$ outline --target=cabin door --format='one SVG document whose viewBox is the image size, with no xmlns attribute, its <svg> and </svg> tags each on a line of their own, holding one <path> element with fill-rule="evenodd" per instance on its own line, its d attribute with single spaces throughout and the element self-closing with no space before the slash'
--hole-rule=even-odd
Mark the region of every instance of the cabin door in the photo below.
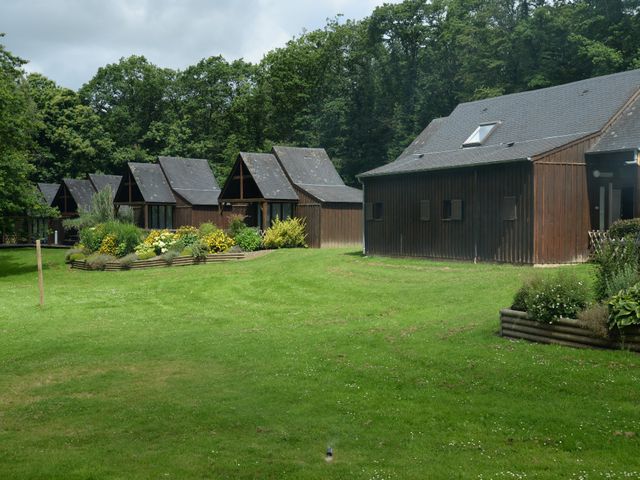
<svg viewBox="0 0 640 480">
<path fill-rule="evenodd" d="M 634 192 L 632 187 L 622 188 L 616 187 L 613 182 L 607 182 L 599 185 L 598 190 L 598 202 L 597 206 L 598 214 L 598 229 L 603 231 L 609 228 L 611 224 L 620 219 L 633 218 Z"/>
</svg>

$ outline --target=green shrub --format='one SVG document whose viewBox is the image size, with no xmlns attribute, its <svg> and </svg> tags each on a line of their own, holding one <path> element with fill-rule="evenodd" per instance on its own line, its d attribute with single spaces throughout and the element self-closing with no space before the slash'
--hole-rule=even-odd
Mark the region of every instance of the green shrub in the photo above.
<svg viewBox="0 0 640 480">
<path fill-rule="evenodd" d="M 578 313 L 578 318 L 583 324 L 587 328 L 600 338 L 608 338 L 609 336 L 608 322 L 609 318 L 609 311 L 606 305 L 597 304 Z"/>
<path fill-rule="evenodd" d="M 79 255 L 85 256 L 83 250 L 79 248 L 72 248 L 67 251 L 65 255 L 65 263 L 69 263 L 73 260 L 78 259 L 76 258 L 71 258 L 72 256 Z"/>
<path fill-rule="evenodd" d="M 208 252 L 206 245 L 200 241 L 191 245 L 189 248 L 191 249 L 191 255 L 194 259 L 198 260 L 202 260 L 206 259 Z"/>
<path fill-rule="evenodd" d="M 192 247 L 186 247 L 180 252 L 180 256 L 184 256 L 191 257 L 193 253 L 193 251 Z"/>
<path fill-rule="evenodd" d="M 89 268 L 93 270 L 104 270 L 107 264 L 107 263 L 118 260 L 114 256 L 105 254 L 96 253 L 86 258 L 86 263 Z"/>
<path fill-rule="evenodd" d="M 516 294 L 516 298 L 520 308 L 524 303 L 525 309 L 532 318 L 538 321 L 551 323 L 558 318 L 575 318 L 578 313 L 586 307 L 589 297 L 589 291 L 585 284 L 573 275 L 560 270 L 554 277 L 540 277 L 530 281 Z"/>
<path fill-rule="evenodd" d="M 80 232 L 80 243 L 91 252 L 99 251 L 103 253 L 118 256 L 123 256 L 133 252 L 137 244 L 139 244 L 142 237 L 142 232 L 136 225 L 114 221 L 104 223 L 91 227 L 85 227 Z"/>
<path fill-rule="evenodd" d="M 119 259 L 119 262 L 123 268 L 128 269 L 131 267 L 134 262 L 138 260 L 138 256 L 134 253 L 131 253 Z"/>
<path fill-rule="evenodd" d="M 596 300 L 603 301 L 609 298 L 614 293 L 618 293 L 615 289 L 622 285 L 622 289 L 631 285 L 625 283 L 633 280 L 633 273 L 638 271 L 639 265 L 640 251 L 636 242 L 630 239 L 624 240 L 612 240 L 605 243 L 598 252 L 593 255 L 592 261 L 595 265 L 595 275 L 594 288 Z"/>
<path fill-rule="evenodd" d="M 179 252 L 178 252 L 174 250 L 169 250 L 160 257 L 168 264 L 166 265 L 170 265 L 172 264 L 174 259 L 178 257 L 179 257 Z"/>
<path fill-rule="evenodd" d="M 608 303 L 609 311 L 609 328 L 612 329 L 616 328 L 621 329 L 627 326 L 634 325 L 640 325 L 640 283 L 625 290 L 621 291 L 610 299 Z"/>
<path fill-rule="evenodd" d="M 192 226 L 183 226 L 178 228 L 175 234 L 175 237 L 182 247 L 182 249 L 191 245 L 199 241 L 199 234 L 198 229 Z"/>
<path fill-rule="evenodd" d="M 75 253 L 71 255 L 70 254 L 68 261 L 69 263 L 74 261 L 78 261 L 85 260 L 86 258 L 86 256 L 82 253 Z"/>
<path fill-rule="evenodd" d="M 202 223 L 199 228 L 198 232 L 200 238 L 203 238 L 220 230 L 221 229 L 214 224 L 209 222 L 206 223 Z"/>
<path fill-rule="evenodd" d="M 234 214 L 229 217 L 230 218 L 228 230 L 230 236 L 234 238 L 242 231 L 247 228 L 247 227 L 244 221 L 246 217 L 244 215 Z"/>
<path fill-rule="evenodd" d="M 153 258 L 157 256 L 154 249 L 143 249 L 135 252 L 139 260 L 147 260 Z"/>
<path fill-rule="evenodd" d="M 79 235 L 80 244 L 84 246 L 88 251 L 92 252 L 96 252 L 100 247 L 102 243 L 103 239 L 106 234 L 102 224 L 92 227 L 85 227 L 80 230 Z"/>
<path fill-rule="evenodd" d="M 257 250 L 261 247 L 262 242 L 262 238 L 258 230 L 253 228 L 245 227 L 236 234 L 234 239 L 237 246 L 241 248 L 241 250 L 247 252 L 251 252 Z"/>
<path fill-rule="evenodd" d="M 110 233 L 105 235 L 101 243 L 100 247 L 98 251 L 99 253 L 108 255 L 112 256 L 116 256 L 117 250 L 117 240 L 115 234 Z"/>
<path fill-rule="evenodd" d="M 300 218 L 290 218 L 283 221 L 276 217 L 271 227 L 266 230 L 264 235 L 263 242 L 264 247 L 276 249 L 281 248 L 288 248 L 307 247 L 305 240 L 306 237 L 304 220 Z"/>
<path fill-rule="evenodd" d="M 632 237 L 634 240 L 640 236 L 640 218 L 635 218 L 633 219 L 619 220 L 614 222 L 610 227 L 608 231 L 610 238 L 616 239 L 620 239 L 628 237 Z"/>
<path fill-rule="evenodd" d="M 622 265 L 609 276 L 609 278 L 605 279 L 606 285 L 606 293 L 605 298 L 610 298 L 622 291 L 640 282 L 640 275 L 638 272 L 638 266 L 632 263 Z"/>
</svg>

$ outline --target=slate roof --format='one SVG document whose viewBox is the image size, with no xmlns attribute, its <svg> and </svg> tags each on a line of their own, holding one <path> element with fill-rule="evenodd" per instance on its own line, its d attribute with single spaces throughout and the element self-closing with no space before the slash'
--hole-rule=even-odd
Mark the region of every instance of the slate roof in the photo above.
<svg viewBox="0 0 640 480">
<path fill-rule="evenodd" d="M 364 173 L 360 177 L 395 174 L 446 168 L 525 160 L 583 137 L 599 132 L 606 124 L 640 88 L 640 69 L 589 79 L 553 87 L 459 104 L 448 117 L 436 120 L 393 162 Z M 500 122 L 482 146 L 462 148 L 462 144 L 481 123 Z"/>
<path fill-rule="evenodd" d="M 71 179 L 65 178 L 63 181 L 73 199 L 76 203 L 79 209 L 88 210 L 91 208 L 92 200 L 95 190 L 91 182 L 86 179 Z"/>
<path fill-rule="evenodd" d="M 60 184 L 54 183 L 38 183 L 37 185 L 39 190 L 42 194 L 44 198 L 45 205 L 51 206 L 60 187 Z"/>
<path fill-rule="evenodd" d="M 298 197 L 288 180 L 277 159 L 273 154 L 263 153 L 253 153 L 241 152 L 240 156 L 257 185 L 265 200 L 298 200 Z"/>
<path fill-rule="evenodd" d="M 117 175 L 98 174 L 94 173 L 95 174 L 89 174 L 89 179 L 93 185 L 93 186 L 96 191 L 100 191 L 106 187 L 107 185 L 111 186 L 112 194 L 112 200 L 113 200 L 121 182 L 123 176 Z"/>
<path fill-rule="evenodd" d="M 192 205 L 209 206 L 218 205 L 218 198 L 220 194 L 220 188 L 206 159 L 199 159 L 175 157 L 159 157 L 159 162 L 172 190 L 183 198 Z"/>
<path fill-rule="evenodd" d="M 321 148 L 309 148 L 274 146 L 273 151 L 288 177 L 296 186 L 305 191 L 322 202 L 329 203 L 362 203 L 362 191 L 345 185 L 325 150 Z"/>
<path fill-rule="evenodd" d="M 599 140 L 590 150 L 589 153 L 597 153 L 627 151 L 637 151 L 640 147 L 640 101 L 636 100 L 624 110 L 616 121 L 612 123 Z"/>
<path fill-rule="evenodd" d="M 171 204 L 176 203 L 175 198 L 167 181 L 160 165 L 158 164 L 129 162 L 128 165 L 134 179 L 141 193 L 143 198 L 146 203 L 158 203 Z"/>
</svg>

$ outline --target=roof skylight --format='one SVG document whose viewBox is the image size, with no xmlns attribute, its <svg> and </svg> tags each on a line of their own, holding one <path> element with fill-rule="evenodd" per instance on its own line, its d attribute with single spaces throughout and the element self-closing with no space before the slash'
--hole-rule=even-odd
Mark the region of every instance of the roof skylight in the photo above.
<svg viewBox="0 0 640 480">
<path fill-rule="evenodd" d="M 463 147 L 467 147 L 478 146 L 482 145 L 487 138 L 491 134 L 498 124 L 498 122 L 492 122 L 488 123 L 480 124 L 476 129 L 467 139 L 463 144 Z"/>
</svg>

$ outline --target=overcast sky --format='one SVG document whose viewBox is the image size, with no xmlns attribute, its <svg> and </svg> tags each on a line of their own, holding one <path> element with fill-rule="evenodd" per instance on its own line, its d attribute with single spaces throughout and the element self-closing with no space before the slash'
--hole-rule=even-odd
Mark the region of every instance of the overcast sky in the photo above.
<svg viewBox="0 0 640 480">
<path fill-rule="evenodd" d="M 13 53 L 29 61 L 25 69 L 42 73 L 61 85 L 76 89 L 91 78 L 99 67 L 133 54 L 144 55 L 152 62 L 162 67 L 183 68 L 209 56 L 222 55 L 229 60 L 240 58 L 257 63 L 268 50 L 281 46 L 304 29 L 311 30 L 324 26 L 327 18 L 342 13 L 346 18 L 359 19 L 369 15 L 378 4 L 397 3 L 401 0 L 121 0 L 0 0 L 0 31 L 7 35 L 0 41 Z"/>
</svg>

